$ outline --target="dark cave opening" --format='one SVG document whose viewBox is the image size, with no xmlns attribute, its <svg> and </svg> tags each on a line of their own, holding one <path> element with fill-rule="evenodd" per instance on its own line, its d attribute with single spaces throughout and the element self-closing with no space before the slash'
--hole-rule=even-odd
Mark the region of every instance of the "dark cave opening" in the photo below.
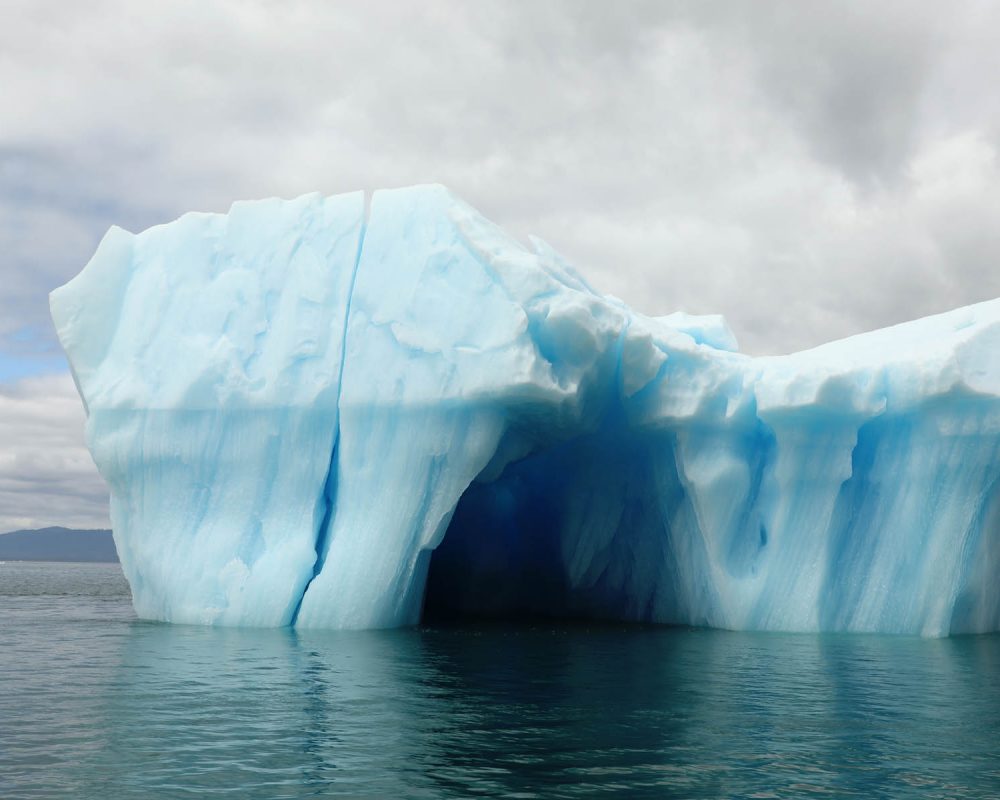
<svg viewBox="0 0 1000 800">
<path fill-rule="evenodd" d="M 560 513 L 550 494 L 559 477 L 545 474 L 542 468 L 545 458 L 529 459 L 495 483 L 473 483 L 461 497 L 443 541 L 431 556 L 426 585 L 422 618 L 424 623 L 435 624 L 479 620 L 523 620 L 566 616 L 566 583 L 560 550 Z"/>
<path fill-rule="evenodd" d="M 673 470 L 671 437 L 635 436 L 613 418 L 593 432 L 544 449 L 508 466 L 497 480 L 472 483 L 461 497 L 444 538 L 430 558 L 422 616 L 424 624 L 475 621 L 571 620 L 650 621 L 657 605 L 661 612 L 675 607 L 675 563 L 671 553 L 672 537 L 663 509 L 679 505 L 683 492 Z M 667 473 L 652 460 L 666 453 Z"/>
</svg>

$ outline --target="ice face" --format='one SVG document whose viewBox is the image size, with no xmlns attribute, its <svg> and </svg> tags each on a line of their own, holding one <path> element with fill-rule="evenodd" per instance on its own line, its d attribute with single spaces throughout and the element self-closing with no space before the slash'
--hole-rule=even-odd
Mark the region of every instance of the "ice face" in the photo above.
<svg viewBox="0 0 1000 800">
<path fill-rule="evenodd" d="M 219 624 L 352 628 L 413 624 L 426 615 L 551 614 L 749 629 L 877 631 L 933 635 L 1000 628 L 1000 300 L 779 357 L 742 356 L 723 318 L 676 313 L 651 319 L 596 291 L 540 239 L 525 248 L 438 185 L 376 192 L 367 215 L 361 194 L 236 204 L 228 215 L 190 215 L 135 236 L 113 228 L 81 275 L 52 294 L 52 313 L 88 412 L 87 441 L 111 489 L 114 534 L 140 617 Z"/>
<path fill-rule="evenodd" d="M 272 626 L 288 624 L 314 568 L 316 538 L 326 510 L 323 494 L 337 432 L 343 333 L 364 218 L 364 198 L 360 193 L 324 199 L 315 194 L 294 201 L 236 204 L 228 215 L 191 214 L 136 236 L 112 228 L 83 273 L 52 294 L 51 308 L 88 413 L 87 442 L 111 491 L 111 516 L 117 547 L 140 617 L 173 621 Z"/>
</svg>

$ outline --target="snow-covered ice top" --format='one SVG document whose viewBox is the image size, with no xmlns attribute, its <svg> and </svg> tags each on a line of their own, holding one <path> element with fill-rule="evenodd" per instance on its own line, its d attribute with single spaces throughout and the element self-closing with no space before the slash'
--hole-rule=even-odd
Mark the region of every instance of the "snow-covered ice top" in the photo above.
<svg viewBox="0 0 1000 800">
<path fill-rule="evenodd" d="M 140 617 L 188 622 L 313 627 L 374 627 L 415 623 L 424 609 L 435 614 L 538 612 L 753 629 L 888 631 L 935 635 L 1000 627 L 1000 299 L 784 356 L 755 358 L 741 354 L 722 316 L 645 316 L 596 291 L 545 243 L 535 238 L 526 248 L 438 185 L 375 192 L 367 211 L 362 193 L 235 204 L 228 214 L 193 214 L 134 235 L 113 227 L 81 274 L 51 295 L 52 314 L 88 413 L 87 442 L 110 488 L 116 542 Z"/>
</svg>

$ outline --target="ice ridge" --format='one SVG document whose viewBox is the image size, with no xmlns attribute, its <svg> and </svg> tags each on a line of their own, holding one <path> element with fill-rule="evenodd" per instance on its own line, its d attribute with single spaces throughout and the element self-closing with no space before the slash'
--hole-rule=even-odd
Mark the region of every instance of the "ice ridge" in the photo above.
<svg viewBox="0 0 1000 800">
<path fill-rule="evenodd" d="M 235 204 L 228 214 L 193 214 L 134 235 L 113 227 L 81 274 L 51 294 L 52 314 L 86 410 L 87 443 L 110 488 L 114 536 L 140 618 L 205 624 L 352 628 L 406 626 L 428 616 L 544 614 L 760 630 L 893 632 L 936 636 L 1000 628 L 1000 299 L 782 356 L 754 358 L 739 353 L 732 332 L 719 315 L 647 317 L 596 291 L 554 250 L 537 238 L 526 248 L 438 185 L 375 192 L 368 208 L 362 193 Z"/>
</svg>

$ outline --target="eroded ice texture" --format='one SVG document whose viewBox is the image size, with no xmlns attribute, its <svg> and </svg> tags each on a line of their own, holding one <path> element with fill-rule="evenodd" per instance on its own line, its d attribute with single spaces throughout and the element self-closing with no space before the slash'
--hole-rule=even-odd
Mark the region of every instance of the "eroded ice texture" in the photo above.
<svg viewBox="0 0 1000 800">
<path fill-rule="evenodd" d="M 111 491 L 111 519 L 119 555 L 140 617 L 176 621 L 270 626 L 288 624 L 313 571 L 317 533 L 326 513 L 324 491 L 337 433 L 343 330 L 364 220 L 364 196 L 359 193 L 325 199 L 316 194 L 294 200 L 235 204 L 228 215 L 193 214 L 135 236 L 112 228 L 83 273 L 51 295 L 52 312 L 88 413 L 87 443 Z"/>
<path fill-rule="evenodd" d="M 52 313 L 88 410 L 87 441 L 111 490 L 114 533 L 140 617 L 191 622 L 343 628 L 407 625 L 428 616 L 544 614 L 706 625 L 739 629 L 884 631 L 931 635 L 1000 629 L 1000 300 L 779 357 L 747 358 L 721 317 L 677 313 L 650 319 L 596 292 L 543 241 L 520 245 L 441 187 L 428 186 L 374 193 L 366 220 L 361 195 L 238 204 L 226 215 L 191 215 L 135 236 L 113 229 L 81 275 L 52 294 Z"/>
</svg>

